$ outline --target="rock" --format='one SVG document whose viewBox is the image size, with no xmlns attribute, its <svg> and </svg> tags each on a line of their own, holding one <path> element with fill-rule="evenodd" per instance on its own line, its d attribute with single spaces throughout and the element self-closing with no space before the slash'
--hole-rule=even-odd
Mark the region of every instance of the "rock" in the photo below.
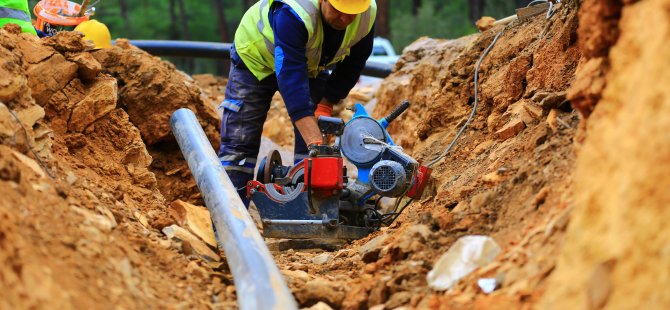
<svg viewBox="0 0 670 310">
<path fill-rule="evenodd" d="M 63 89 L 77 74 L 78 66 L 74 63 L 67 61 L 61 54 L 54 53 L 54 55 L 39 63 L 28 67 L 26 74 L 31 93 L 37 104 L 44 107 L 55 93 Z"/>
<path fill-rule="evenodd" d="M 454 221 L 454 217 L 453 213 L 456 211 L 449 212 L 445 210 L 444 212 L 434 212 L 432 213 L 432 217 L 437 224 L 441 230 L 444 230 L 451 225 Z"/>
<path fill-rule="evenodd" d="M 209 211 L 206 208 L 193 205 L 181 200 L 175 200 L 170 206 L 170 211 L 178 225 L 187 229 L 209 245 L 210 246 L 216 248 L 217 244 L 213 229 L 212 222 Z"/>
<path fill-rule="evenodd" d="M 73 185 L 78 179 L 76 175 L 71 171 L 69 171 L 66 176 L 66 180 L 69 185 Z"/>
<path fill-rule="evenodd" d="M 456 205 L 452 211 L 454 213 L 460 213 L 465 211 L 469 208 L 469 204 L 467 201 L 463 200 L 464 201 L 461 201 Z"/>
<path fill-rule="evenodd" d="M 33 127 L 38 120 L 42 119 L 45 115 L 45 111 L 41 106 L 37 105 L 33 105 L 28 108 L 17 111 L 16 115 L 20 119 L 22 123 L 28 127 Z"/>
<path fill-rule="evenodd" d="M 432 233 L 430 229 L 427 225 L 419 224 L 411 227 L 402 235 L 400 237 L 394 245 L 398 249 L 403 253 L 415 253 L 420 251 L 425 245 L 425 241 L 428 240 Z"/>
<path fill-rule="evenodd" d="M 370 291 L 367 302 L 368 306 L 372 306 L 382 304 L 388 300 L 389 296 L 389 288 L 385 280 L 381 279 L 376 283 L 375 283 L 373 287 Z"/>
<path fill-rule="evenodd" d="M 587 294 L 589 309 L 603 309 L 607 302 L 612 291 L 613 287 L 610 279 L 610 275 L 615 265 L 616 261 L 614 260 L 610 260 L 603 263 L 596 265 L 593 269 L 587 285 Z"/>
<path fill-rule="evenodd" d="M 119 92 L 119 100 L 123 105 L 132 122 L 139 130 L 146 145 L 151 145 L 164 140 L 173 139 L 169 121 L 171 114 L 179 108 L 188 108 L 195 112 L 206 134 L 212 143 L 214 148 L 218 147 L 218 137 L 220 121 L 216 108 L 210 104 L 203 102 L 200 89 L 190 77 L 179 71 L 171 64 L 149 54 L 129 44 L 127 40 L 120 39 L 116 41 L 116 47 L 108 49 L 102 49 L 91 52 L 92 56 L 103 66 L 105 72 L 110 74 L 117 78 L 121 86 Z"/>
<path fill-rule="evenodd" d="M 20 182 L 21 176 L 21 170 L 16 161 L 11 159 L 8 155 L 9 153 L 14 151 L 14 150 L 4 145 L 0 145 L 0 180 L 8 181 L 13 182 L 16 184 Z"/>
<path fill-rule="evenodd" d="M 301 305 L 310 305 L 319 302 L 325 302 L 333 308 L 340 308 L 345 295 L 343 288 L 333 282 L 320 278 L 318 278 L 306 283 L 302 288 L 295 292 L 296 298 Z"/>
<path fill-rule="evenodd" d="M 41 178 L 44 178 L 46 175 L 42 167 L 34 160 L 30 158 L 23 154 L 13 150 L 12 153 L 13 157 L 15 158 L 21 163 L 32 170 L 35 174 Z"/>
<path fill-rule="evenodd" d="M 479 267 L 484 266 L 492 261 L 500 253 L 501 249 L 493 239 L 487 236 L 476 235 L 460 237 L 438 260 L 435 264 L 432 270 L 428 273 L 427 280 L 429 286 L 434 289 L 439 290 L 446 290 L 456 283 L 460 279 Z"/>
<path fill-rule="evenodd" d="M 525 116 L 530 116 L 533 120 L 538 120 L 542 117 L 543 113 L 543 108 L 531 102 L 526 100 L 522 100 L 521 102 L 520 100 L 520 109 L 523 109 L 523 112 L 519 111 L 518 114 Z M 528 123 L 532 121 L 531 119 L 524 118 L 524 122 Z"/>
<path fill-rule="evenodd" d="M 200 277 L 204 277 L 208 274 L 207 270 L 199 265 L 198 261 L 193 261 L 189 262 L 186 268 L 186 272 L 192 275 Z"/>
<path fill-rule="evenodd" d="M 77 64 L 79 77 L 84 80 L 89 81 L 95 79 L 101 70 L 103 66 L 89 53 L 67 53 L 66 56 L 67 59 Z"/>
<path fill-rule="evenodd" d="M 179 239 L 185 244 L 194 250 L 195 254 L 199 255 L 203 258 L 208 261 L 220 261 L 220 256 L 211 249 L 202 241 L 197 237 L 187 230 L 183 228 L 176 225 L 172 225 L 167 227 L 163 228 L 162 232 L 170 239 Z"/>
<path fill-rule="evenodd" d="M 110 221 L 111 227 L 111 228 L 115 228 L 118 224 L 113 214 L 107 207 L 101 205 L 97 205 L 99 206 L 96 206 L 96 210 L 104 215 Z"/>
<path fill-rule="evenodd" d="M 556 216 L 548 223 L 544 233 L 545 235 L 545 239 L 552 235 L 555 232 L 559 230 L 564 230 L 567 226 L 570 220 L 571 213 L 572 209 L 571 208 L 567 208 L 562 211 Z"/>
<path fill-rule="evenodd" d="M 545 143 L 549 135 L 549 132 L 547 126 L 543 124 L 540 124 L 529 139 L 527 144 L 527 148 L 531 150 Z"/>
<path fill-rule="evenodd" d="M 52 56 L 56 52 L 53 48 L 49 46 L 43 45 L 41 40 L 18 40 L 17 44 L 19 48 L 23 53 L 23 58 L 21 59 L 29 64 L 35 64 L 41 62 L 46 59 Z"/>
<path fill-rule="evenodd" d="M 281 270 L 281 272 L 287 280 L 287 282 L 294 283 L 299 282 L 304 283 L 310 280 L 310 277 L 308 273 L 304 271 L 300 270 Z"/>
<path fill-rule="evenodd" d="M 486 183 L 492 184 L 494 185 L 502 181 L 502 176 L 498 171 L 494 171 L 492 172 L 487 174 L 482 177 L 482 181 Z"/>
<path fill-rule="evenodd" d="M 88 40 L 83 40 L 84 35 L 82 33 L 73 31 L 60 31 L 55 36 L 47 37 L 43 39 L 43 44 L 52 47 L 58 51 L 62 53 L 73 52 L 79 52 L 94 49 L 94 44 Z"/>
<path fill-rule="evenodd" d="M 479 155 L 481 154 L 491 147 L 494 143 L 494 141 L 492 140 L 487 140 L 477 145 L 478 146 L 474 149 L 473 153 L 477 155 Z"/>
<path fill-rule="evenodd" d="M 475 25 L 481 32 L 485 31 L 493 27 L 494 23 L 496 20 L 495 18 L 488 16 L 484 16 L 477 20 L 477 21 Z"/>
<path fill-rule="evenodd" d="M 92 226 L 98 229 L 103 232 L 107 233 L 111 231 L 115 226 L 106 216 L 100 215 L 86 209 L 72 206 L 73 211 L 83 216 L 84 218 L 83 224 Z"/>
<path fill-rule="evenodd" d="M 0 102 L 0 138 L 10 137 L 14 137 L 15 134 L 19 127 L 9 109 L 4 103 Z"/>
<path fill-rule="evenodd" d="M 429 239 L 429 238 L 432 234 L 432 232 L 428 226 L 424 225 L 420 224 L 422 225 L 415 225 L 411 227 L 407 230 L 407 234 L 413 237 L 420 237 L 420 240 L 424 241 Z"/>
<path fill-rule="evenodd" d="M 559 111 L 557 109 L 553 109 L 548 113 L 546 121 L 547 125 L 552 131 L 553 132 L 557 132 L 558 130 L 557 116 Z"/>
<path fill-rule="evenodd" d="M 550 192 L 550 187 L 546 186 L 545 186 L 536 194 L 533 200 L 533 204 L 536 206 L 543 204 L 547 197 Z"/>
<path fill-rule="evenodd" d="M 304 309 L 311 310 L 332 310 L 334 309 L 327 304 L 321 301 L 316 304 L 308 308 L 306 308 Z"/>
<path fill-rule="evenodd" d="M 494 133 L 494 137 L 499 141 L 503 141 L 515 136 L 527 127 L 521 119 L 516 119 L 509 122 L 502 128 Z"/>
<path fill-rule="evenodd" d="M 372 239 L 359 248 L 359 254 L 361 257 L 362 261 L 368 263 L 373 262 L 377 260 L 382 247 L 384 243 L 388 237 L 385 233 Z"/>
<path fill-rule="evenodd" d="M 479 213 L 486 208 L 491 201 L 495 198 L 493 193 L 490 191 L 485 191 L 487 192 L 480 193 L 474 196 L 471 200 L 469 205 L 470 205 L 469 211 L 472 212 Z"/>
<path fill-rule="evenodd" d="M 537 103 L 542 109 L 547 110 L 558 108 L 560 104 L 566 100 L 566 91 L 556 92 L 549 92 L 539 91 L 534 94 L 531 100 Z"/>
<path fill-rule="evenodd" d="M 323 253 L 316 256 L 311 260 L 313 264 L 321 265 L 324 264 L 331 262 L 333 258 L 332 255 L 331 255 L 327 253 Z"/>
<path fill-rule="evenodd" d="M 76 104 L 72 110 L 72 114 L 68 123 L 68 131 L 82 132 L 94 122 L 116 109 L 117 99 L 117 82 L 115 78 L 109 77 L 97 78 L 94 83 L 89 89 L 88 93 L 84 99 Z"/>
<path fill-rule="evenodd" d="M 150 189 L 157 187 L 157 180 L 154 173 L 150 171 L 147 167 L 137 167 L 132 164 L 126 165 L 126 169 L 131 176 L 135 184 L 145 188 Z"/>
<path fill-rule="evenodd" d="M 576 77 L 572 85 L 568 90 L 567 96 L 574 108 L 580 111 L 583 116 L 587 117 L 590 115 L 597 103 L 601 98 L 607 83 L 606 75 L 609 70 L 610 66 L 608 57 L 596 57 L 580 62 L 576 71 Z"/>
<path fill-rule="evenodd" d="M 133 214 L 134 218 L 144 227 L 148 229 L 149 228 L 151 228 L 148 222 L 148 220 L 146 216 L 138 211 L 135 211 Z"/>
<path fill-rule="evenodd" d="M 148 167 L 152 163 L 153 159 L 151 155 L 148 152 L 146 148 L 143 144 L 132 144 L 125 147 L 124 151 L 125 155 L 121 162 L 126 165 L 134 165 L 140 167 Z"/>
<path fill-rule="evenodd" d="M 391 309 L 395 309 L 402 306 L 407 305 L 410 301 L 412 295 L 410 292 L 404 291 L 403 292 L 399 292 L 392 295 L 386 303 L 384 308 Z"/>
</svg>

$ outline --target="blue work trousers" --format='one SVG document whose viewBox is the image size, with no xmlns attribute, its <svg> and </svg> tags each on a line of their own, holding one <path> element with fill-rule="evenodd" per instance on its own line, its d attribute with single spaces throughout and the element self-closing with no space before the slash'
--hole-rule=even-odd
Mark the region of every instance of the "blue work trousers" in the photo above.
<svg viewBox="0 0 670 310">
<path fill-rule="evenodd" d="M 260 81 L 247 69 L 233 48 L 231 52 L 231 68 L 225 92 L 225 98 L 221 106 L 223 110 L 221 129 L 221 143 L 218 155 L 221 162 L 246 206 L 249 206 L 245 187 L 248 181 L 252 180 L 260 145 L 263 128 L 271 103 L 272 97 L 278 90 L 276 75 L 272 75 Z M 312 100 L 309 104 L 311 109 L 315 109 L 315 102 L 319 102 L 323 96 L 328 75 L 325 73 L 309 80 L 310 96 Z M 295 162 L 307 157 L 308 150 L 302 137 L 294 125 L 295 142 L 294 147 Z"/>
</svg>

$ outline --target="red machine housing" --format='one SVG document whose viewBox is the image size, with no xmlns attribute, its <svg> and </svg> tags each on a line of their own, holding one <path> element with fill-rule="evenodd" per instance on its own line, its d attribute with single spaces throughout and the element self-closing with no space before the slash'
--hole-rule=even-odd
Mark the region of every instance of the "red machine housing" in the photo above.
<svg viewBox="0 0 670 310">
<path fill-rule="evenodd" d="M 407 194 L 407 196 L 413 199 L 420 199 L 423 192 L 430 178 L 431 172 L 433 170 L 425 166 L 420 166 L 416 173 L 414 175 L 414 181 L 410 189 Z"/>
<path fill-rule="evenodd" d="M 317 157 L 315 158 L 307 158 L 302 162 L 305 182 L 309 184 L 310 188 L 316 192 L 329 196 L 328 193 L 333 193 L 333 191 L 339 191 L 343 189 L 343 159 L 340 157 Z"/>
</svg>

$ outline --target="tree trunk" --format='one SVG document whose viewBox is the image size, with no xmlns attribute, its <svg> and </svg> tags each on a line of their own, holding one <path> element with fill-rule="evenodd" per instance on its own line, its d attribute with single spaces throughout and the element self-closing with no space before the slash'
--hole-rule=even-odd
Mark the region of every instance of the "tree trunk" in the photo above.
<svg viewBox="0 0 670 310">
<path fill-rule="evenodd" d="M 190 31 L 188 25 L 188 18 L 183 0 L 177 0 L 177 2 L 179 9 L 181 28 L 181 33 L 184 40 L 191 41 L 191 36 Z M 194 67 L 194 60 L 191 58 L 189 58 L 184 61 L 184 65 L 183 69 L 190 74 L 192 74 Z"/>
<path fill-rule="evenodd" d="M 225 13 L 224 9 L 223 0 L 213 0 L 214 4 L 214 8 L 216 9 L 218 21 L 217 29 L 218 29 L 220 41 L 223 42 L 230 43 L 231 41 L 230 37 L 228 33 L 228 28 L 227 26 Z M 222 76 L 229 68 L 229 61 L 219 60 L 218 59 L 217 64 L 216 75 Z"/>
<path fill-rule="evenodd" d="M 124 29 L 126 33 L 125 35 L 128 36 L 130 35 L 130 28 L 131 30 L 130 21 L 128 15 L 128 5 L 126 0 L 119 0 L 120 13 L 124 21 Z"/>
<path fill-rule="evenodd" d="M 181 33 L 184 39 L 187 40 L 191 40 L 191 37 L 188 25 L 188 17 L 186 13 L 186 11 L 183 0 L 177 0 L 177 3 L 179 7 L 179 11 L 180 17 L 179 15 L 181 26 Z"/>
<path fill-rule="evenodd" d="M 378 8 L 375 28 L 376 36 L 384 37 L 386 38 L 390 37 L 390 15 L 389 4 L 390 0 L 377 0 L 377 8 Z"/>
<path fill-rule="evenodd" d="M 418 11 L 422 4 L 422 0 L 411 0 L 413 1 L 412 12 L 413 15 L 416 16 Z"/>
<path fill-rule="evenodd" d="M 219 37 L 221 42 L 231 42 L 228 34 L 225 13 L 223 4 L 223 0 L 213 0 L 215 9 L 217 14 L 218 21 L 217 25 L 217 29 L 219 33 Z"/>
<path fill-rule="evenodd" d="M 469 18 L 473 24 L 480 18 L 482 17 L 484 10 L 484 1 L 482 0 L 468 0 L 469 12 Z"/>
<path fill-rule="evenodd" d="M 169 12 L 170 18 L 168 31 L 168 35 L 169 39 L 174 40 L 180 39 L 179 38 L 179 33 L 177 23 L 176 5 L 175 0 L 170 0 L 169 3 Z"/>
</svg>

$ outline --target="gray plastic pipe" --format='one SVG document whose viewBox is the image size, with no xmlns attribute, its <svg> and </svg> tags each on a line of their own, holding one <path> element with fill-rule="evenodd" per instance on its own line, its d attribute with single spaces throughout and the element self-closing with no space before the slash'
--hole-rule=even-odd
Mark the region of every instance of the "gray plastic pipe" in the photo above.
<svg viewBox="0 0 670 310">
<path fill-rule="evenodd" d="M 155 56 L 168 56 L 191 57 L 215 58 L 226 59 L 230 59 L 230 43 L 209 42 L 195 41 L 161 40 L 130 40 L 131 44 Z M 368 61 L 365 66 L 361 74 L 374 77 L 384 78 L 392 72 L 394 65 L 372 61 Z"/>
<path fill-rule="evenodd" d="M 173 133 L 195 179 L 215 226 L 219 244 L 224 250 L 229 267 L 232 272 L 237 293 L 239 309 L 297 309 L 297 304 L 278 269 L 266 245 L 232 183 L 226 173 L 193 112 L 189 109 L 181 108 L 173 113 L 170 120 Z"/>
</svg>

